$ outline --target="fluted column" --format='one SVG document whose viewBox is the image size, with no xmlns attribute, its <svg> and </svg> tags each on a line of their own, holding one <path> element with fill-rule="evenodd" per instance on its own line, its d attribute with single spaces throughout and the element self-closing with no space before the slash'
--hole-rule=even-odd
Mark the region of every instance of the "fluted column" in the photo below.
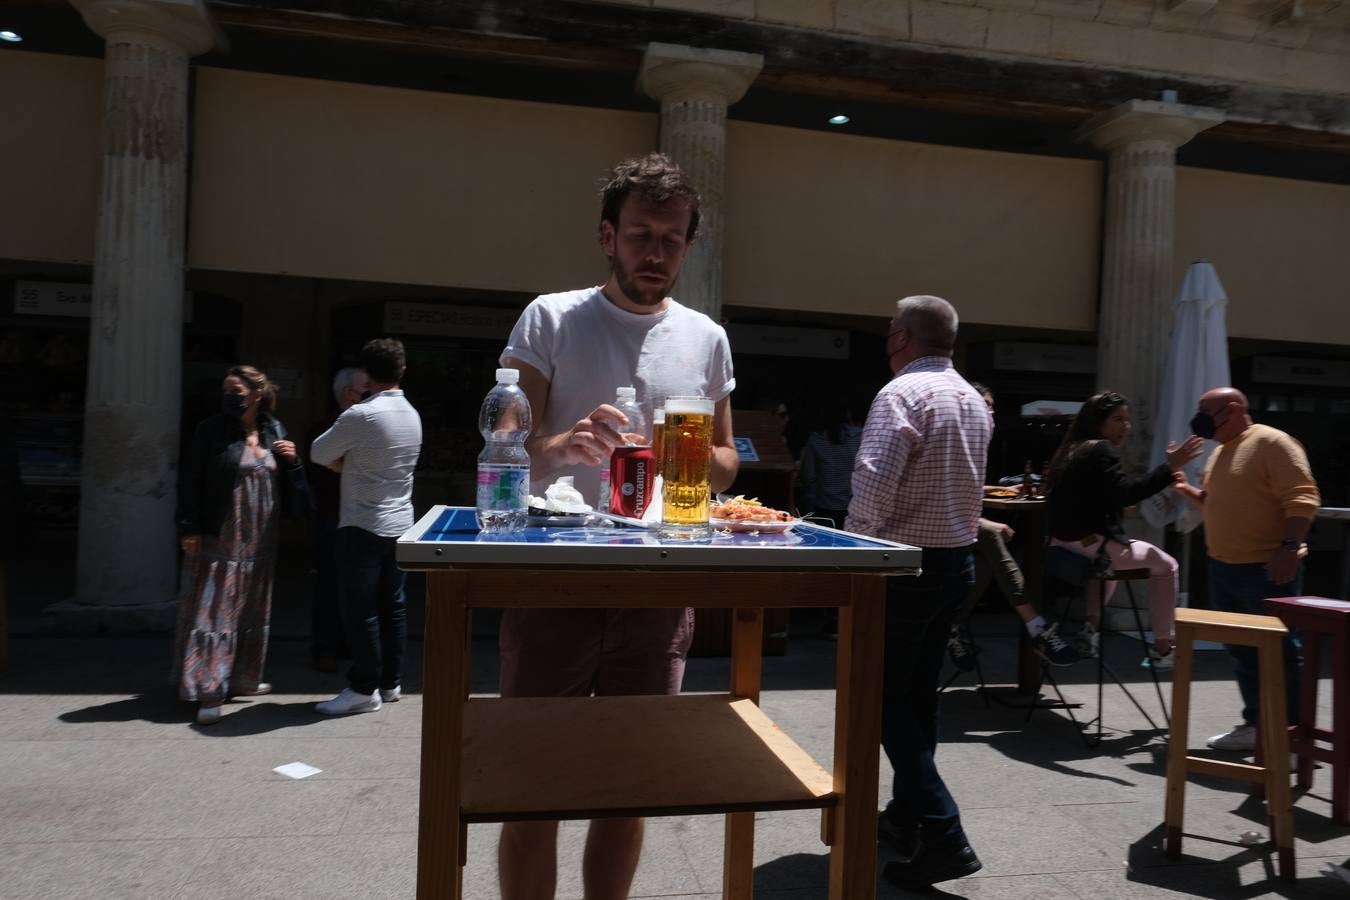
<svg viewBox="0 0 1350 900">
<path fill-rule="evenodd" d="M 740 100 L 763 66 L 761 55 L 652 43 L 645 53 L 641 73 L 642 90 L 661 102 L 660 150 L 673 158 L 688 174 L 700 192 L 701 216 L 699 235 L 685 262 L 675 294 L 682 303 L 719 320 L 722 306 L 722 208 L 726 158 L 726 119 L 728 106 Z"/>
<path fill-rule="evenodd" d="M 72 0 L 90 28 L 106 39 L 102 131 L 102 180 L 96 239 L 84 433 L 75 603 L 53 606 L 49 617 L 74 627 L 127 630 L 171 624 L 177 573 L 175 511 L 180 401 L 189 57 L 210 50 L 219 37 L 201 0 Z"/>
<path fill-rule="evenodd" d="M 1087 122 L 1079 136 L 1108 153 L 1098 334 L 1098 386 L 1119 391 L 1131 400 L 1135 434 L 1124 450 L 1127 466 L 1142 467 L 1150 450 L 1160 381 L 1169 342 L 1172 313 L 1176 159 L 1176 150 L 1200 132 L 1220 123 L 1224 117 L 1216 110 L 1163 102 L 1132 100 Z"/>
</svg>

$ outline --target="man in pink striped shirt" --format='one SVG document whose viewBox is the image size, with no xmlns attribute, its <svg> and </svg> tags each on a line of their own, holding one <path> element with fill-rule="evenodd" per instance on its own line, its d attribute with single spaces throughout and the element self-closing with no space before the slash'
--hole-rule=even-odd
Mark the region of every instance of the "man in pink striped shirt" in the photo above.
<svg viewBox="0 0 1350 900">
<path fill-rule="evenodd" d="M 961 827 L 959 809 L 935 767 L 938 686 L 947 634 L 973 579 L 972 547 L 976 542 L 991 421 L 982 398 L 951 365 L 959 318 L 949 302 L 934 296 L 910 296 L 898 302 L 885 345 L 894 378 L 877 394 L 868 415 L 854 469 L 847 527 L 852 531 L 922 547 L 922 573 L 917 577 L 896 577 L 888 580 L 882 735 L 882 745 L 895 772 L 893 796 L 879 820 L 879 838 L 899 852 L 902 858 L 884 866 L 886 880 L 905 888 L 919 888 L 972 874 L 982 868 Z"/>
</svg>

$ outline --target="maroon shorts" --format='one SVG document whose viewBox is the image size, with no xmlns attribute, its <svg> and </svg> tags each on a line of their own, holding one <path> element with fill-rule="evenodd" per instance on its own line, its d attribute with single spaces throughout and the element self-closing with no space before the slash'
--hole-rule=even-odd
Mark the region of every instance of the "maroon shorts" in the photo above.
<svg viewBox="0 0 1350 900">
<path fill-rule="evenodd" d="M 502 697 L 537 697 L 676 694 L 680 691 L 686 658 L 693 632 L 693 609 L 568 609 L 508 608 L 502 620 L 499 641 L 501 663 L 500 686 Z"/>
</svg>

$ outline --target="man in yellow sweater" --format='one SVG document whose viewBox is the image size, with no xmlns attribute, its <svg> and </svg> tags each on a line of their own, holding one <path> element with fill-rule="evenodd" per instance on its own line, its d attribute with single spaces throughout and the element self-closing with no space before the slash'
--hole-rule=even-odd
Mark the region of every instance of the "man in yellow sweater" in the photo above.
<svg viewBox="0 0 1350 900">
<path fill-rule="evenodd" d="M 1252 423 L 1245 394 L 1230 387 L 1211 390 L 1200 398 L 1198 412 L 1190 422 L 1194 434 L 1221 443 L 1207 460 L 1201 488 L 1182 483 L 1177 488 L 1203 510 L 1209 563 L 1211 606 L 1230 612 L 1264 614 L 1264 599 L 1301 594 L 1301 560 L 1306 554 L 1305 539 L 1321 501 L 1303 446 L 1290 435 L 1265 425 Z M 1253 750 L 1259 693 L 1257 654 L 1255 648 L 1228 646 L 1243 702 L 1242 722 L 1229 731 L 1208 739 L 1209 747 L 1222 750 Z M 1298 639 L 1289 637 L 1284 645 L 1289 716 L 1296 716 L 1301 655 Z"/>
</svg>

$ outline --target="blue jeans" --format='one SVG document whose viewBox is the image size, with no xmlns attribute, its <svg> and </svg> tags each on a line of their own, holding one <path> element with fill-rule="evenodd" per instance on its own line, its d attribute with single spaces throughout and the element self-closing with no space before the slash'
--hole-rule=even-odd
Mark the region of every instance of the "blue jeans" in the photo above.
<svg viewBox="0 0 1350 900">
<path fill-rule="evenodd" d="M 922 572 L 918 577 L 894 577 L 887 580 L 882 727 L 882 745 L 895 773 L 892 796 L 885 815 L 899 828 L 917 827 L 926 846 L 948 846 L 966 842 L 958 808 L 937 770 L 934 759 L 937 737 L 938 688 L 948 632 L 972 584 L 974 574 L 971 547 L 955 549 L 923 549 Z"/>
<path fill-rule="evenodd" d="M 1227 612 L 1267 615 L 1263 601 L 1269 598 L 1301 595 L 1302 575 L 1301 565 L 1294 581 L 1277 585 L 1269 580 L 1263 563 L 1230 564 L 1211 559 L 1209 563 L 1210 595 L 1212 607 Z M 1233 660 L 1236 680 L 1243 700 L 1242 716 L 1245 724 L 1257 725 L 1259 704 L 1258 653 L 1254 647 L 1225 645 Z M 1296 721 L 1299 708 L 1299 684 L 1302 665 L 1301 646 L 1296 635 L 1292 631 L 1284 643 L 1284 658 L 1288 716 L 1291 724 Z"/>
<path fill-rule="evenodd" d="M 348 526 L 337 529 L 335 549 L 342 619 L 352 664 L 347 676 L 352 689 L 363 694 L 373 694 L 377 688 L 391 689 L 400 685 L 406 634 L 405 576 L 395 563 L 396 537 L 382 537 L 357 527 Z"/>
</svg>

